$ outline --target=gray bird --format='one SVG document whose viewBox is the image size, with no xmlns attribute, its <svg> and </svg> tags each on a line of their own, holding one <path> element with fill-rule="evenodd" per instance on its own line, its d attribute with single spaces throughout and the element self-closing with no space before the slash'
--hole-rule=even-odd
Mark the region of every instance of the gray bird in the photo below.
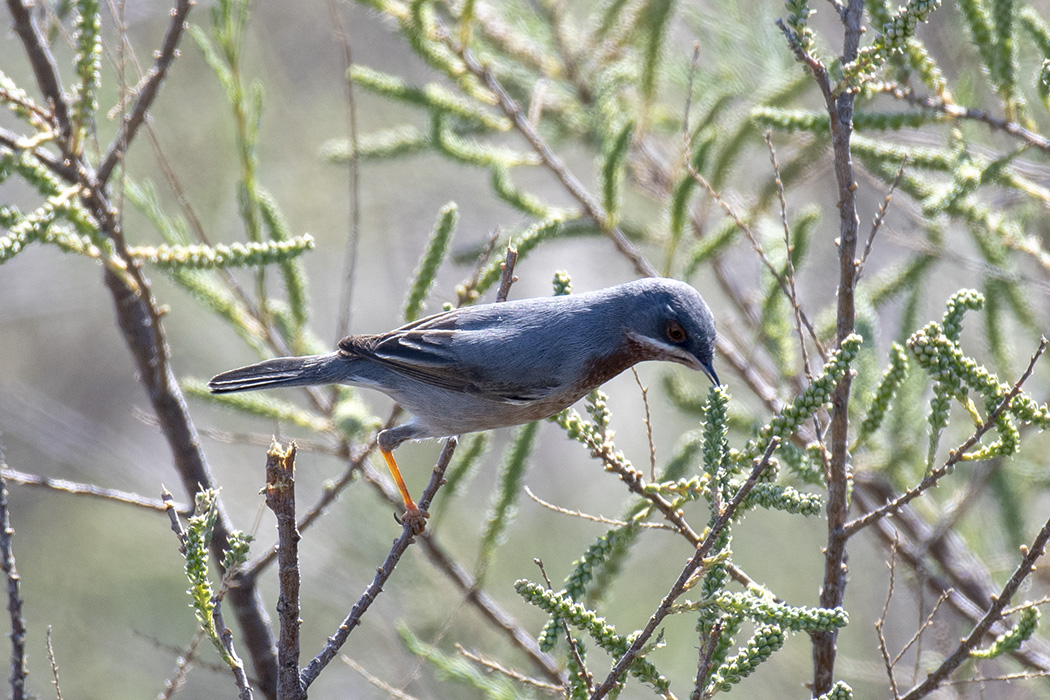
<svg viewBox="0 0 1050 700">
<path fill-rule="evenodd" d="M 322 355 L 271 359 L 217 375 L 208 384 L 213 394 L 270 388 L 338 383 L 377 389 L 387 395 L 413 416 L 408 422 L 378 433 L 377 442 L 403 497 L 407 515 L 421 524 L 421 516 L 405 485 L 391 452 L 405 441 L 450 436 L 525 423 L 549 417 L 576 402 L 592 390 L 640 361 L 655 360 L 676 362 L 705 373 L 715 385 L 719 383 L 713 365 L 715 330 L 712 314 L 699 293 L 687 283 L 669 279 L 647 278 L 592 292 L 465 307 L 432 315 L 383 334 L 350 336 L 340 341 L 338 351 Z"/>
</svg>

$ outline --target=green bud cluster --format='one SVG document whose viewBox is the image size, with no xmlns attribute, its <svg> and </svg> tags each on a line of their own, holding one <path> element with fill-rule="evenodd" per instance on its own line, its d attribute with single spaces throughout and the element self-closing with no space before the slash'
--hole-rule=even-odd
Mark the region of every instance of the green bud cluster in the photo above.
<svg viewBox="0 0 1050 700">
<path fill-rule="evenodd" d="M 814 47 L 814 34 L 808 23 L 809 17 L 815 14 L 816 10 L 810 9 L 808 0 L 785 0 L 785 7 L 789 13 L 786 22 L 787 26 L 791 28 L 800 48 L 807 54 L 811 54 Z"/>
<path fill-rule="evenodd" d="M 710 388 L 707 404 L 704 411 L 705 418 L 704 429 L 703 458 L 705 472 L 713 478 L 722 481 L 728 478 L 727 468 L 729 464 L 728 423 L 728 408 L 730 396 L 723 385 Z"/>
<path fill-rule="evenodd" d="M 833 389 L 841 377 L 848 371 L 851 364 L 856 357 L 862 342 L 862 337 L 854 333 L 843 340 L 841 347 L 831 354 L 821 373 L 790 405 L 786 407 L 768 424 L 759 431 L 758 437 L 749 441 L 744 450 L 736 454 L 735 461 L 739 463 L 752 460 L 762 453 L 773 437 L 785 437 L 793 434 L 801 424 L 829 402 Z"/>
<path fill-rule="evenodd" d="M 592 611 L 564 596 L 525 579 L 515 581 L 515 590 L 528 602 L 542 609 L 549 614 L 556 615 L 578 629 L 586 631 L 602 649 L 615 657 L 619 657 L 626 653 L 630 646 L 629 639 L 616 633 L 612 625 Z M 630 674 L 662 691 L 669 689 L 669 681 L 656 670 L 654 666 L 642 657 L 638 657 L 630 667 Z"/>
<path fill-rule="evenodd" d="M 872 45 L 861 50 L 855 60 L 843 68 L 843 80 L 837 87 L 836 92 L 840 92 L 848 87 L 855 87 L 873 77 L 877 69 L 883 65 L 891 55 L 904 51 L 910 39 L 914 36 L 919 23 L 925 22 L 931 13 L 940 7 L 942 0 L 910 0 L 908 4 L 899 8 L 888 23 L 883 26 L 882 33 L 875 38 Z"/>
<path fill-rule="evenodd" d="M 761 625 L 756 630 L 755 634 L 739 652 L 716 669 L 710 676 L 705 694 L 708 697 L 718 691 L 729 691 L 736 684 L 756 670 L 759 665 L 782 647 L 785 641 L 785 636 L 781 628 L 775 625 Z"/>
<path fill-rule="evenodd" d="M 777 602 L 762 591 L 749 590 L 741 593 L 722 592 L 713 598 L 713 604 L 721 610 L 732 615 L 742 616 L 761 624 L 773 624 L 792 631 L 823 632 L 845 627 L 848 622 L 848 616 L 844 608 L 838 607 L 833 609 L 796 607 Z"/>
<path fill-rule="evenodd" d="M 216 604 L 209 576 L 209 547 L 218 514 L 217 505 L 218 493 L 209 489 L 196 493 L 194 514 L 188 521 L 185 534 L 184 546 L 185 550 L 185 571 L 190 584 L 188 591 L 191 598 L 191 604 L 200 627 L 213 643 L 225 660 L 226 653 L 219 639 L 219 632 L 216 628 L 213 616 Z"/>
<path fill-rule="evenodd" d="M 940 434 L 948 423 L 952 398 L 965 402 L 970 389 L 983 396 L 985 411 L 989 414 L 997 408 L 1011 389 L 973 359 L 964 355 L 958 341 L 961 331 L 961 320 L 966 310 L 982 308 L 983 296 L 971 290 L 962 290 L 949 300 L 942 325 L 931 323 L 911 336 L 906 344 L 918 363 L 935 381 L 928 420 L 931 427 L 931 440 L 927 463 L 933 464 Z M 999 440 L 964 456 L 966 460 L 985 459 L 994 456 L 1013 454 L 1018 449 L 1020 437 L 1014 419 L 1044 428 L 1050 426 L 1050 409 L 1039 405 L 1023 393 L 1018 393 L 996 423 Z"/>
<path fill-rule="evenodd" d="M 155 247 L 137 247 L 129 248 L 129 254 L 133 257 L 141 258 L 162 268 L 202 269 L 265 265 L 285 260 L 297 256 L 314 247 L 315 242 L 313 237 L 308 234 L 281 241 L 265 241 L 225 244 L 163 245 Z"/>
<path fill-rule="evenodd" d="M 823 509 L 823 501 L 818 494 L 803 493 L 790 486 L 760 482 L 755 485 L 741 504 L 746 510 L 759 506 L 769 509 L 774 509 L 794 514 L 809 516 L 819 515 Z"/>
<path fill-rule="evenodd" d="M 867 415 L 860 426 L 857 444 L 861 443 L 879 428 L 895 397 L 899 387 L 907 375 L 908 363 L 905 347 L 893 342 L 890 353 L 890 363 L 876 390 Z"/>
<path fill-rule="evenodd" d="M 816 700 L 853 700 L 854 695 L 851 687 L 843 681 L 838 681 L 828 692 L 819 696 Z"/>
<path fill-rule="evenodd" d="M 76 86 L 76 98 L 72 105 L 72 116 L 75 128 L 83 129 L 98 108 L 96 92 L 101 83 L 101 59 L 102 55 L 100 9 L 98 0 L 76 0 L 77 12 L 75 19 L 76 71 L 79 80 Z M 81 137 L 77 133 L 74 138 L 79 142 Z"/>
<path fill-rule="evenodd" d="M 982 309 L 984 304 L 984 297 L 974 289 L 963 289 L 952 295 L 947 303 L 947 307 L 941 325 L 944 335 L 953 342 L 957 342 L 961 334 L 963 317 L 966 311 L 978 311 Z"/>
<path fill-rule="evenodd" d="M 602 567 L 614 552 L 635 537 L 635 531 L 630 526 L 610 530 L 590 545 L 582 557 L 573 563 L 573 569 L 566 581 L 566 586 L 561 595 L 573 600 L 581 600 L 585 594 L 587 586 L 591 583 L 598 569 Z M 553 618 L 545 626 L 538 641 L 542 650 L 550 652 L 553 648 L 561 631 L 557 623 L 557 618 Z"/>
<path fill-rule="evenodd" d="M 1002 634 L 988 648 L 971 651 L 971 657 L 982 659 L 991 659 L 1017 650 L 1023 642 L 1029 639 L 1036 630 L 1040 616 L 1038 608 L 1031 606 L 1023 609 L 1020 613 L 1020 618 L 1013 628 Z"/>
<path fill-rule="evenodd" d="M 433 231 L 413 277 L 413 282 L 406 299 L 403 314 L 405 320 L 410 322 L 416 320 L 420 315 L 424 302 L 432 287 L 439 268 L 444 259 L 451 241 L 458 218 L 458 207 L 453 201 L 441 208 Z"/>
</svg>

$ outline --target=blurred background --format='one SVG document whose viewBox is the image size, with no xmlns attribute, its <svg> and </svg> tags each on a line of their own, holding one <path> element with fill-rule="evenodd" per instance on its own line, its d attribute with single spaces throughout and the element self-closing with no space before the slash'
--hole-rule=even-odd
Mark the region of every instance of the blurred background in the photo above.
<svg viewBox="0 0 1050 700">
<path fill-rule="evenodd" d="M 38 244 L 0 266 L 0 442 L 9 469 L 158 497 L 164 485 L 187 502 L 122 338 L 97 263 Z M 44 633 L 50 628 L 65 697 L 147 697 L 159 693 L 196 629 L 176 542 L 164 514 L 20 485 L 9 485 L 14 544 L 25 600 L 32 688 L 40 697 L 49 694 Z M 351 217 L 348 170 L 321 157 L 326 143 L 348 137 L 346 82 L 340 23 L 347 28 L 354 62 L 399 76 L 414 86 L 441 79 L 374 10 L 354 3 L 256 3 L 250 8 L 241 67 L 245 79 L 261 83 L 264 103 L 258 138 L 258 180 L 277 200 L 294 235 L 312 234 L 317 247 L 301 257 L 309 283 L 310 330 L 329 347 L 337 342 Z M 470 277 L 475 257 L 493 232 L 519 232 L 532 220 L 492 195 L 489 172 L 425 151 L 411 157 L 360 163 L 360 236 L 351 276 L 350 332 L 375 333 L 400 325 L 406 292 L 442 205 L 454 201 L 460 210 L 450 260 L 440 268 L 425 311 L 455 300 L 455 285 Z M 238 159 L 229 103 L 202 54 L 188 36 L 150 114 L 157 147 L 142 133 L 128 156 L 129 177 L 152 181 L 165 208 L 177 212 L 177 197 L 160 172 L 170 166 L 212 242 L 244 240 L 237 202 Z M 342 652 L 386 683 L 418 697 L 471 697 L 465 686 L 445 684 L 398 640 L 398 624 L 452 654 L 456 641 L 514 666 L 521 660 L 414 548 Z M 677 116 L 683 111 L 694 43 L 699 41 L 702 81 L 695 86 L 699 104 L 708 89 L 732 94 L 741 113 L 775 84 L 801 75 L 773 20 L 786 14 L 780 3 L 685 2 L 662 50 L 668 57 L 660 101 Z M 317 652 L 367 585 L 399 531 L 390 507 L 360 482 L 348 487 L 301 542 L 304 659 Z M 310 432 L 190 399 L 190 409 L 235 526 L 254 534 L 258 552 L 275 542 L 274 518 L 261 502 L 265 448 L 243 436 L 314 439 Z M 553 513 L 522 495 L 515 520 L 485 578 L 485 590 L 535 635 L 546 618 L 514 594 L 515 579 L 540 580 L 533 559 L 541 559 L 556 585 L 604 527 Z M 793 605 L 817 605 L 826 522 L 758 510 L 734 531 L 734 561 Z M 623 486 L 555 425 L 542 424 L 524 483 L 540 498 L 592 514 L 620 518 L 630 500 Z M 164 316 L 175 374 L 201 380 L 258 358 L 239 336 L 160 272 L 146 267 Z M 863 698 L 885 693 L 887 685 L 872 627 L 887 597 L 886 553 L 870 538 L 851 542 L 849 604 L 853 623 L 841 633 L 839 672 Z M 567 271 L 577 292 L 635 279 L 636 273 L 603 236 L 567 238 L 538 248 L 519 263 L 511 299 L 551 294 L 555 271 Z M 608 595 L 618 632 L 640 629 L 691 553 L 685 542 L 666 535 L 646 535 Z M 476 559 L 503 453 L 514 431 L 496 431 L 479 470 L 458 494 L 440 493 L 431 531 L 469 570 Z M 814 315 L 833 304 L 837 197 L 829 157 L 806 166 L 787 196 L 825 212 L 799 280 L 800 295 Z M 941 248 L 917 312 L 920 322 L 940 317 L 949 293 L 981 282 L 986 264 L 972 242 Z M 946 7 L 923 35 L 962 97 L 986 97 L 958 12 Z M 700 423 L 696 416 L 676 409 L 661 386 L 667 367 L 642 365 L 637 371 L 648 392 L 656 460 L 662 465 Z M 607 385 L 618 449 L 647 470 L 649 450 L 642 394 L 629 372 Z M 752 697 L 804 697 L 811 674 L 810 640 L 798 634 L 747 689 Z M 923 216 L 921 206 L 899 196 L 868 264 L 871 276 L 928 245 L 911 234 Z M 696 670 L 696 633 L 688 619 L 666 625 L 666 648 L 653 654 L 676 688 L 688 688 Z M 124 4 L 128 39 L 141 63 L 148 65 L 168 23 L 165 7 L 135 0 Z M 767 151 L 752 145 L 726 177 L 725 196 L 741 208 L 773 179 Z M 358 88 L 355 95 L 359 133 L 426 119 L 404 105 Z M 311 504 L 343 469 L 345 460 L 304 448 L 296 462 L 300 503 Z M 389 698 L 356 670 L 336 664 L 310 690 L 312 697 Z M 187 677 L 182 697 L 233 695 L 234 687 L 209 648 L 202 648 L 197 666 Z M 725 265 L 746 297 L 769 282 L 746 242 L 725 253 Z M 434 442 L 403 446 L 397 456 L 413 493 L 420 493 L 441 446 Z M 629 191 L 623 208 L 639 231 L 657 230 L 667 220 L 666 204 Z M 32 95 L 33 77 L 18 39 L 9 33 L 0 44 L 0 69 Z M 1047 270 L 1023 260 L 1012 268 L 1028 288 L 1037 325 L 1047 318 Z M 598 147 L 568 140 L 559 150 L 572 172 L 596 189 Z M 919 603 L 900 591 L 886 627 L 897 647 L 913 632 Z M 537 169 L 515 177 L 553 207 L 573 205 L 551 173 Z M 1018 352 L 1008 370 L 1021 371 L 1039 336 L 1029 325 L 1009 320 L 1005 332 Z M 1013 568 L 1017 544 L 988 533 L 985 565 L 997 575 Z M 742 381 L 717 359 L 717 369 L 744 413 L 763 407 Z M 861 228 L 864 234 L 887 187 L 864 171 Z M 718 313 L 731 303 L 706 267 L 689 278 Z M 127 207 L 125 229 L 135 245 L 161 242 L 146 218 Z M 2 184 L 4 200 L 31 210 L 38 195 L 11 179 Z M 1022 518 L 1030 536 L 1048 501 L 1036 488 L 1025 502 Z M 1040 202 L 1022 216 L 1026 234 L 1045 241 L 1047 221 Z M 100 115 L 116 103 L 118 91 L 111 63 L 104 59 Z M 995 516 L 1002 502 L 980 503 L 963 527 L 980 541 L 980 514 Z M 1046 157 L 1036 155 L 1022 164 L 1032 181 L 1048 185 Z M 930 147 L 945 140 L 942 132 L 901 134 L 904 143 Z M 907 302 L 897 299 L 879 310 L 878 318 L 891 330 Z M 56 61 L 70 71 L 74 52 L 61 34 L 54 41 Z M 832 6 L 820 5 L 813 23 L 835 38 Z M 1035 485 L 1046 486 L 1045 460 L 1020 463 Z M 361 394 L 377 416 L 388 416 L 391 402 L 377 393 Z M 109 57 L 117 50 L 113 18 L 104 10 L 103 34 Z M 272 568 L 260 586 L 272 615 L 277 593 Z M 104 150 L 115 130 L 115 121 L 97 121 L 98 142 Z M 879 367 L 895 333 L 889 329 L 874 339 Z M 208 31 L 208 3 L 200 3 L 189 19 Z M 677 148 L 674 128 L 656 125 L 670 154 Z M 964 337 L 987 357 L 984 333 L 968 329 Z M 949 644 L 966 629 L 948 624 L 935 632 Z M 706 392 L 703 379 L 673 372 L 695 392 Z M 819 96 L 810 88 L 797 102 L 819 111 Z M 585 18 L 591 4 L 567 3 L 564 11 Z M 1040 370 L 1034 398 L 1045 401 L 1045 371 Z M 984 153 L 1013 146 L 994 135 Z M 648 697 L 649 691 L 632 685 L 622 697 Z M 788 153 L 801 146 L 787 136 L 776 140 Z M 763 225 L 770 241 L 777 235 L 775 216 Z M 595 667 L 604 675 L 601 650 L 591 649 Z M 18 121 L 4 113 L 0 123 L 15 130 Z M 253 276 L 241 270 L 234 273 L 249 287 Z"/>
</svg>

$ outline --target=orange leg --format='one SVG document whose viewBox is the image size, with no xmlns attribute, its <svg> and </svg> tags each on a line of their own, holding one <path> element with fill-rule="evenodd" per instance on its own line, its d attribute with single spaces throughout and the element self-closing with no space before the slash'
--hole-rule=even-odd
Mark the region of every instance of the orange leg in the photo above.
<svg viewBox="0 0 1050 700">
<path fill-rule="evenodd" d="M 417 511 L 418 507 L 411 497 L 392 453 L 381 449 L 381 452 L 387 464 L 393 478 L 403 498 L 405 507 L 407 512 Z"/>
</svg>

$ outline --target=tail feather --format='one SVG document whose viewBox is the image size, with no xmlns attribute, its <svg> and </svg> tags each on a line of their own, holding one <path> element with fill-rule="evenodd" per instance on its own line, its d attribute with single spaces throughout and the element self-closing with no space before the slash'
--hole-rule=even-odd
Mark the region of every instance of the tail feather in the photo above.
<svg viewBox="0 0 1050 700">
<path fill-rule="evenodd" d="M 208 388 L 213 393 L 227 393 L 281 387 L 320 385 L 346 381 L 345 361 L 340 358 L 336 352 L 331 354 L 300 357 L 285 357 L 271 359 L 218 374 L 209 381 Z"/>
</svg>

